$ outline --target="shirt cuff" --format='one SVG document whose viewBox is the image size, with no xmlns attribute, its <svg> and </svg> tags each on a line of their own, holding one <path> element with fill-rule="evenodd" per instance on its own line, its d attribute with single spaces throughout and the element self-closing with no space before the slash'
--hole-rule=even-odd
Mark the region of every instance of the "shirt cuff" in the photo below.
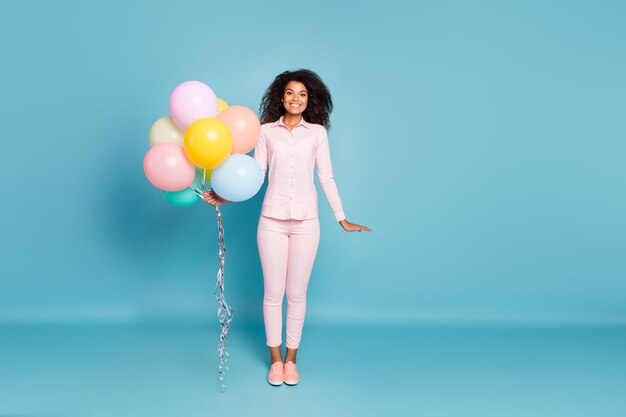
<svg viewBox="0 0 626 417">
<path fill-rule="evenodd" d="M 342 220 L 346 219 L 346 217 L 343 211 L 341 211 L 334 213 L 335 215 L 335 217 L 338 222 Z"/>
</svg>

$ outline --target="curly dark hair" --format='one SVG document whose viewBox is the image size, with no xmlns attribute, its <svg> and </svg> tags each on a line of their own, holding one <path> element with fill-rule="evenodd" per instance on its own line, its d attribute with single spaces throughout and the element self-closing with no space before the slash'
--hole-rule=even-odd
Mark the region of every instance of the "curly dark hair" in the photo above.
<svg viewBox="0 0 626 417">
<path fill-rule="evenodd" d="M 264 93 L 260 107 L 261 119 L 261 123 L 269 123 L 278 120 L 286 111 L 281 100 L 283 96 L 286 85 L 291 81 L 296 81 L 304 84 L 308 92 L 308 103 L 302 117 L 308 122 L 323 125 L 326 129 L 330 129 L 330 114 L 333 108 L 332 98 L 329 90 L 320 77 L 312 71 L 305 69 L 300 69 L 295 71 L 286 71 L 278 75 Z"/>
</svg>

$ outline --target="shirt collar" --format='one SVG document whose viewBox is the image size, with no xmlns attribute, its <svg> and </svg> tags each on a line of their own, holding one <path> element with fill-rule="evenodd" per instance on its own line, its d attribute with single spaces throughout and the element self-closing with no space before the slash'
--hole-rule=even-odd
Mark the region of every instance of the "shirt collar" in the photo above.
<svg viewBox="0 0 626 417">
<path fill-rule="evenodd" d="M 284 123 L 284 116 L 283 114 L 273 125 L 274 127 L 279 126 L 283 126 L 287 128 L 289 127 Z M 303 116 L 300 122 L 295 126 L 294 127 L 302 126 L 308 129 L 310 129 L 310 124 L 304 120 Z"/>
</svg>

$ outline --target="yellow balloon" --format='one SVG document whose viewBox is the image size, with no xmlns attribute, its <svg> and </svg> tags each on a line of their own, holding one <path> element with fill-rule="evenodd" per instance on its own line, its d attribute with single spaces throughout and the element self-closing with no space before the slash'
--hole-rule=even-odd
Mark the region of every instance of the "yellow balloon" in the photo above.
<svg viewBox="0 0 626 417">
<path fill-rule="evenodd" d="M 218 99 L 218 115 L 224 110 L 230 106 L 223 100 L 224 99 L 219 98 Z"/>
<path fill-rule="evenodd" d="M 187 156 L 194 164 L 203 169 L 213 169 L 221 164 L 227 159 L 231 152 L 233 144 L 231 133 L 226 124 L 217 118 L 204 118 L 196 121 L 187 128 L 184 139 L 184 149 Z"/>
</svg>

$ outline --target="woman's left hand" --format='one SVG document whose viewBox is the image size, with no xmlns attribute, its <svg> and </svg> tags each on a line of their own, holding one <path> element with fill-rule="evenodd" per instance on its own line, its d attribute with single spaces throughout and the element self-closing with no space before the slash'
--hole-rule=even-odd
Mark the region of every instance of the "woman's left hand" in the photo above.
<svg viewBox="0 0 626 417">
<path fill-rule="evenodd" d="M 352 232 L 356 231 L 360 232 L 365 231 L 373 231 L 369 227 L 349 222 L 345 219 L 339 222 L 342 227 L 343 227 L 345 231 Z"/>
</svg>

